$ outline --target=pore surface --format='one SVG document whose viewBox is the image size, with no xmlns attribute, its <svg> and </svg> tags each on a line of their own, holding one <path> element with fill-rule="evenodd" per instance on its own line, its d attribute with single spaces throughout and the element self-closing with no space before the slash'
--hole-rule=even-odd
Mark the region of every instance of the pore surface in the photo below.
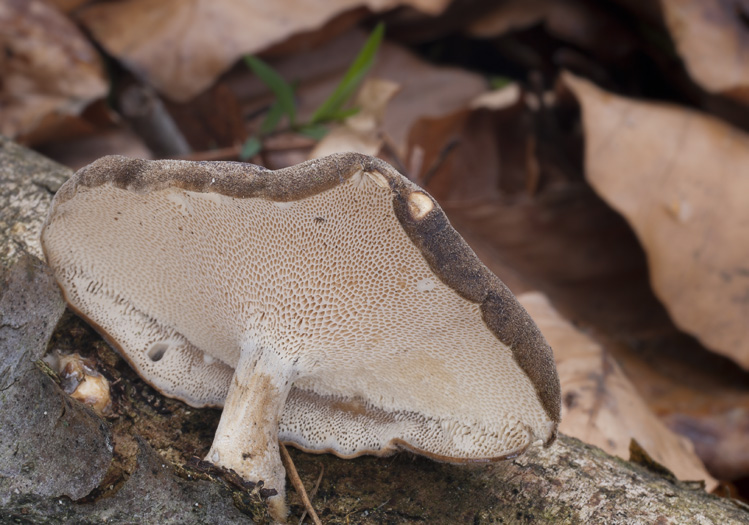
<svg viewBox="0 0 749 525">
<path fill-rule="evenodd" d="M 163 392 L 196 405 L 221 403 L 242 348 L 268 345 L 290 357 L 298 373 L 280 428 L 280 437 L 309 449 L 327 449 L 346 455 L 379 450 L 398 438 L 420 451 L 451 458 L 496 457 L 517 452 L 534 440 L 547 440 L 552 429 L 531 382 L 515 362 L 511 351 L 485 326 L 478 305 L 464 299 L 437 278 L 394 216 L 391 189 L 360 173 L 323 192 L 296 201 L 284 202 L 187 191 L 175 187 L 140 194 L 108 185 L 77 190 L 91 194 L 61 203 L 59 218 L 48 225 L 53 245 L 47 247 L 48 256 L 65 260 L 53 261 L 72 305 L 111 336 L 141 374 Z M 124 314 L 134 328 L 115 327 Z M 73 246 L 86 246 L 85 253 L 67 249 Z M 65 235 L 54 235 L 54 228 L 64 229 Z"/>
</svg>

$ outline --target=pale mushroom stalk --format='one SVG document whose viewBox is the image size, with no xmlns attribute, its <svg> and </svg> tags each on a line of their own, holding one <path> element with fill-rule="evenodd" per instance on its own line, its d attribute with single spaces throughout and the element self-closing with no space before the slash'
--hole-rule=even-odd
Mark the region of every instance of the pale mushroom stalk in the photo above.
<svg viewBox="0 0 749 525">
<path fill-rule="evenodd" d="M 275 489 L 278 494 L 268 499 L 272 515 L 278 519 L 286 516 L 285 495 L 285 470 L 280 457 L 278 438 L 279 419 L 292 385 L 295 373 L 293 363 L 283 359 L 277 352 L 256 347 L 250 343 L 240 353 L 240 358 L 231 382 L 220 421 L 210 450 L 205 459 L 219 466 L 232 469 L 246 480 L 262 480 L 265 487 Z"/>
</svg>

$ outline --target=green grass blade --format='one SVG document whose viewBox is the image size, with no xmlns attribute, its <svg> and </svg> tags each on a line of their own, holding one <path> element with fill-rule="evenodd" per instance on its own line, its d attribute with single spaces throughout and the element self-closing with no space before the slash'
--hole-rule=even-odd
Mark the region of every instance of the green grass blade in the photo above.
<svg viewBox="0 0 749 525">
<path fill-rule="evenodd" d="M 269 87 L 276 97 L 279 104 L 283 111 L 288 117 L 291 125 L 294 125 L 296 117 L 296 110 L 294 96 L 294 91 L 291 85 L 284 80 L 276 71 L 264 62 L 256 57 L 248 55 L 244 57 L 245 62 L 258 77 Z"/>
<path fill-rule="evenodd" d="M 331 119 L 331 117 L 339 114 L 342 106 L 353 94 L 359 86 L 371 68 L 384 35 L 384 25 L 379 22 L 357 56 L 332 94 L 315 112 L 311 118 L 310 123 L 314 124 Z"/>
<path fill-rule="evenodd" d="M 303 135 L 318 141 L 325 137 L 329 131 L 327 127 L 321 124 L 309 124 L 304 126 L 299 129 L 299 133 Z"/>
<path fill-rule="evenodd" d="M 249 159 L 261 151 L 262 147 L 261 141 L 257 137 L 253 136 L 248 139 L 244 143 L 239 154 L 240 160 L 245 161 Z"/>
<path fill-rule="evenodd" d="M 503 76 L 495 75 L 497 76 L 490 76 L 489 79 L 490 88 L 493 90 L 497 90 L 505 87 L 511 84 L 513 81 L 511 78 Z"/>
<path fill-rule="evenodd" d="M 278 100 L 276 100 L 270 107 L 266 116 L 260 126 L 259 133 L 260 136 L 264 136 L 275 130 L 279 123 L 285 112 Z"/>
<path fill-rule="evenodd" d="M 360 112 L 362 108 L 358 107 L 353 107 L 351 108 L 341 109 L 334 113 L 329 114 L 326 119 L 326 121 L 342 121 Z"/>
</svg>

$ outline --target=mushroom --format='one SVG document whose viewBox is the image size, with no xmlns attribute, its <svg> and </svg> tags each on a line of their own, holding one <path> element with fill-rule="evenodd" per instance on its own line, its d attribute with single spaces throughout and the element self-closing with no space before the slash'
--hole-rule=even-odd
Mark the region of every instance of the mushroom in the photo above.
<svg viewBox="0 0 749 525">
<path fill-rule="evenodd" d="M 279 455 L 278 441 L 312 452 L 330 452 L 346 459 L 364 454 L 387 455 L 400 448 L 446 462 L 488 462 L 515 456 L 531 445 L 553 442 L 560 417 L 560 388 L 551 349 L 528 314 L 504 285 L 476 257 L 432 197 L 378 158 L 344 152 L 276 171 L 241 163 L 133 160 L 118 156 L 105 157 L 80 170 L 57 192 L 41 236 L 45 253 L 70 306 L 90 323 L 123 355 L 144 379 L 163 394 L 196 406 L 223 406 L 223 412 L 207 460 L 278 492 L 268 501 L 277 520 L 285 516 L 285 474 Z"/>
</svg>

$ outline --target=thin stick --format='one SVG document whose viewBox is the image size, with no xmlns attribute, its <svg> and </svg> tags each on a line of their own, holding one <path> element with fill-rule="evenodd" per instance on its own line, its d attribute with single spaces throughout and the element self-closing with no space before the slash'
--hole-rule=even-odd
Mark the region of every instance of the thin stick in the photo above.
<svg viewBox="0 0 749 525">
<path fill-rule="evenodd" d="M 319 488 L 324 472 L 324 465 L 321 465 L 321 470 L 319 475 L 316 481 L 315 485 L 309 495 L 310 501 L 314 498 Z M 307 514 L 306 508 L 299 521 L 299 525 L 302 525 L 305 518 Z"/>
<path fill-rule="evenodd" d="M 302 501 L 307 511 L 315 524 L 316 525 L 323 525 L 316 513 L 312 505 L 305 489 L 292 460 L 284 444 L 279 442 L 279 447 L 281 454 L 281 458 L 288 474 L 291 482 Z"/>
<path fill-rule="evenodd" d="M 160 98 L 151 88 L 136 83 L 127 87 L 119 93 L 118 98 L 121 113 L 136 133 L 156 156 L 163 157 L 170 157 L 189 154 L 191 149 L 186 139 Z"/>
<path fill-rule="evenodd" d="M 279 132 L 268 136 L 263 139 L 262 151 L 267 152 L 281 152 L 307 149 L 312 147 L 317 143 L 314 140 L 288 132 L 282 133 Z M 234 160 L 238 158 L 242 149 L 242 144 L 235 144 L 235 145 L 213 150 L 199 151 L 175 157 L 182 160 L 201 161 Z"/>
</svg>

